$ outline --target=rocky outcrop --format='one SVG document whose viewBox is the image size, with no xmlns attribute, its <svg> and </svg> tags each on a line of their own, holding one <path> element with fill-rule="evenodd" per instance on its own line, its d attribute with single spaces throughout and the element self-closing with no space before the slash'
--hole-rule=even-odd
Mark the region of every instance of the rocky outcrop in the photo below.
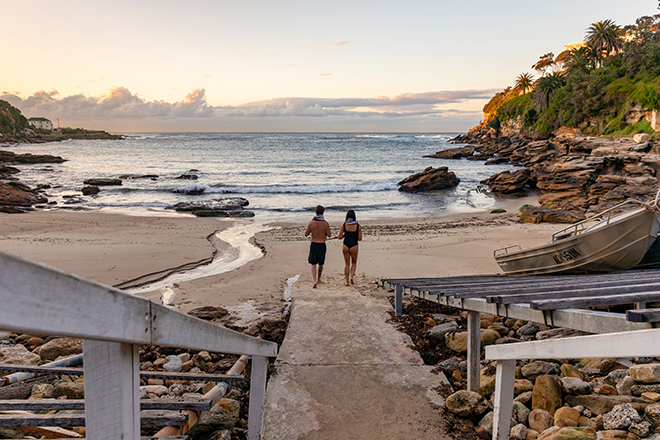
<svg viewBox="0 0 660 440">
<path fill-rule="evenodd" d="M 451 142 L 469 144 L 468 146 L 440 152 L 430 157 L 441 157 L 445 159 L 464 157 L 470 150 L 473 157 L 485 158 L 487 163 L 506 163 L 524 166 L 522 170 L 499 173 L 481 182 L 489 187 L 493 194 L 514 195 L 540 192 L 539 204 L 550 211 L 527 212 L 524 221 L 537 222 L 571 222 L 593 213 L 598 213 L 630 198 L 646 201 L 653 198 L 660 185 L 660 143 L 638 135 L 636 139 L 624 138 L 616 140 L 584 137 L 573 129 L 565 127 L 548 140 L 533 140 L 509 131 L 509 136 L 496 137 L 493 130 L 483 128 L 455 138 Z"/>
<path fill-rule="evenodd" d="M 427 167 L 423 172 L 412 175 L 398 183 L 399 187 L 399 191 L 416 193 L 414 192 L 425 192 L 447 188 L 455 187 L 459 184 L 460 180 L 453 172 L 448 171 L 448 167 L 443 167 L 437 168 Z"/>
<path fill-rule="evenodd" d="M 115 178 L 91 178 L 93 179 L 88 179 L 83 182 L 85 185 L 96 186 L 118 186 L 122 185 L 122 180 Z"/>
<path fill-rule="evenodd" d="M 234 197 L 232 198 L 225 198 L 202 202 L 180 202 L 174 205 L 168 207 L 168 209 L 173 209 L 180 212 L 190 212 L 194 215 L 200 217 L 254 217 L 254 212 L 243 209 L 249 205 L 249 201 L 241 197 Z"/>
</svg>

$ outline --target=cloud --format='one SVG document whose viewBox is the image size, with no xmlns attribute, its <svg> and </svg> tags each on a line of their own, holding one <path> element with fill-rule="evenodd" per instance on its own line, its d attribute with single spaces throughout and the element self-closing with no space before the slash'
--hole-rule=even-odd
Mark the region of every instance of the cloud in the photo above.
<svg viewBox="0 0 660 440">
<path fill-rule="evenodd" d="M 276 56 L 279 56 L 279 54 L 277 53 L 268 53 L 261 57 L 264 58 Z"/>
<path fill-rule="evenodd" d="M 328 46 L 340 46 L 345 45 L 349 43 L 349 41 L 339 41 L 335 42 L 327 43 Z"/>
<path fill-rule="evenodd" d="M 317 75 L 320 76 L 331 76 L 332 74 L 332 72 L 330 71 L 325 71 Z"/>
<path fill-rule="evenodd" d="M 49 92 L 41 90 L 24 99 L 17 94 L 4 92 L 0 97 L 18 108 L 27 116 L 45 116 L 51 118 L 57 118 L 83 120 L 98 120 L 134 118 L 138 119 L 151 118 L 204 118 L 213 116 L 215 109 L 206 102 L 205 89 L 197 89 L 187 94 L 183 100 L 172 103 L 162 101 L 147 101 L 132 93 L 126 87 L 116 87 L 109 90 L 104 97 L 91 97 L 81 94 L 60 97 L 56 89 Z"/>
<path fill-rule="evenodd" d="M 481 116 L 481 101 L 488 99 L 499 90 L 492 89 L 482 90 L 440 91 L 420 93 L 403 93 L 391 96 L 381 96 L 369 98 L 277 98 L 229 106 L 212 106 L 207 103 L 204 89 L 196 89 L 187 94 L 182 100 L 174 102 L 159 100 L 147 101 L 125 87 L 114 87 L 105 96 L 95 97 L 78 94 L 63 97 L 55 90 L 47 91 L 41 90 L 26 98 L 22 98 L 17 93 L 3 92 L 0 97 L 18 108 L 28 117 L 42 116 L 53 120 L 58 118 L 67 125 L 77 126 L 126 127 L 150 127 L 161 126 L 165 129 L 180 129 L 187 127 L 214 129 L 218 127 L 245 126 L 250 125 L 268 127 L 268 121 L 280 118 L 295 126 L 327 124 L 354 126 L 351 121 L 361 121 L 365 124 L 381 124 L 376 121 L 398 120 L 416 124 L 423 120 L 460 118 L 478 121 Z M 467 102 L 468 111 L 449 108 L 460 103 L 462 109 Z M 474 110 L 469 110 L 472 101 L 477 101 Z M 317 124 L 303 121 L 317 120 Z M 327 119 L 335 122 L 322 122 Z"/>
</svg>

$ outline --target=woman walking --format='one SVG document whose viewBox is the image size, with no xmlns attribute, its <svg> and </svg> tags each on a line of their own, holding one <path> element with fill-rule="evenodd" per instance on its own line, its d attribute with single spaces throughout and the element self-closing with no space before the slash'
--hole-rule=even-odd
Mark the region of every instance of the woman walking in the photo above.
<svg viewBox="0 0 660 440">
<path fill-rule="evenodd" d="M 347 210 L 346 219 L 342 225 L 337 238 L 344 240 L 342 250 L 345 262 L 344 275 L 345 273 L 345 285 L 354 284 L 354 277 L 356 269 L 358 253 L 358 242 L 362 240 L 362 230 L 359 224 L 356 220 L 356 216 L 354 210 Z"/>
</svg>

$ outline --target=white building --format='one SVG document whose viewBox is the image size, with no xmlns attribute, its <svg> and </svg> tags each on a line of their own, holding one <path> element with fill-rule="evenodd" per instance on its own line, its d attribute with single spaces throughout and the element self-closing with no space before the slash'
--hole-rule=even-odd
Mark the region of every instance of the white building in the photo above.
<svg viewBox="0 0 660 440">
<path fill-rule="evenodd" d="M 28 123 L 33 127 L 39 129 L 43 129 L 52 131 L 53 129 L 53 125 L 51 121 L 45 118 L 41 117 L 34 117 L 28 119 Z"/>
</svg>

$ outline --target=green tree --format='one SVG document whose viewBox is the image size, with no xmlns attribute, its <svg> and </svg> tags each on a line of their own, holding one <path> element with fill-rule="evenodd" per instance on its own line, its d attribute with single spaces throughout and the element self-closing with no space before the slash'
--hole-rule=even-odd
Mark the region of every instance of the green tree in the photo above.
<svg viewBox="0 0 660 440">
<path fill-rule="evenodd" d="M 582 47 L 580 48 L 571 50 L 567 56 L 565 61 L 567 74 L 570 75 L 577 73 L 577 72 L 588 73 L 592 70 L 595 64 L 595 61 L 593 57 L 593 53 L 589 47 Z"/>
<path fill-rule="evenodd" d="M 514 89 L 518 90 L 520 94 L 525 94 L 533 88 L 534 80 L 533 76 L 529 73 L 521 73 L 516 79 L 514 85 Z"/>
<path fill-rule="evenodd" d="M 564 80 L 561 74 L 557 72 L 555 72 L 550 75 L 539 78 L 535 83 L 534 92 L 534 99 L 542 111 L 548 108 L 553 92 L 564 85 Z"/>
<path fill-rule="evenodd" d="M 538 71 L 542 75 L 540 76 L 545 76 L 549 68 L 553 67 L 554 61 L 554 54 L 551 52 L 540 56 L 539 61 L 532 66 L 532 68 Z"/>
<path fill-rule="evenodd" d="M 604 59 L 608 56 L 618 51 L 621 45 L 621 28 L 611 20 L 607 19 L 592 24 L 587 30 L 585 38 L 587 44 L 593 53 L 600 67 Z"/>
</svg>

